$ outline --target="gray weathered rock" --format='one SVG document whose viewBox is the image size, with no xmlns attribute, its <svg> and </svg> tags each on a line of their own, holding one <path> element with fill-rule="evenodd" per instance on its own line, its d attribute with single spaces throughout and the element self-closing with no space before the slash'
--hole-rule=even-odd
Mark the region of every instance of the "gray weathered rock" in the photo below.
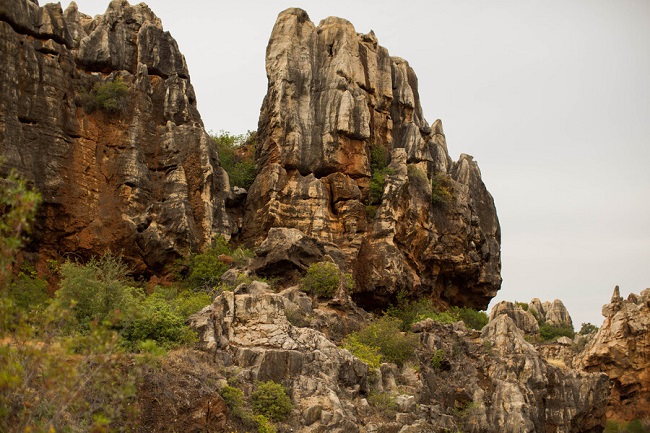
<svg viewBox="0 0 650 433">
<path fill-rule="evenodd" d="M 148 275 L 159 272 L 176 258 L 202 246 L 218 233 L 229 235 L 230 231 L 225 201 L 229 193 L 228 182 L 196 108 L 196 99 L 184 59 L 171 35 L 163 30 L 161 22 L 145 4 L 131 6 L 124 0 L 115 0 L 110 3 L 105 14 L 92 18 L 79 13 L 74 3 L 64 12 L 58 4 L 39 5 L 29 0 L 2 0 L 0 5 L 0 56 L 2 63 L 0 70 L 0 156 L 5 159 L 1 174 L 14 167 L 41 192 L 44 201 L 39 211 L 31 250 L 37 253 L 35 259 L 42 265 L 61 256 L 89 257 L 110 250 L 121 253 L 133 266 L 136 273 Z M 124 111 L 115 113 L 89 109 L 93 86 L 112 82 L 119 78 L 128 86 Z"/>
<path fill-rule="evenodd" d="M 315 27 L 303 9 L 288 9 L 279 15 L 267 49 L 266 64 L 269 83 L 260 118 L 257 168 L 258 174 L 248 193 L 242 238 L 250 244 L 262 242 L 273 228 L 293 228 L 329 247 L 328 252 L 341 267 L 353 271 L 357 284 L 354 300 L 368 308 L 383 307 L 402 289 L 413 295 L 426 295 L 454 304 L 484 308 L 500 287 L 500 230 L 492 198 L 482 183 L 478 166 L 469 155 L 461 155 L 459 162 L 452 162 L 447 152 L 444 134 L 440 120 L 430 127 L 422 115 L 415 73 L 403 59 L 389 56 L 388 51 L 379 45 L 374 34 L 360 35 L 348 21 L 330 16 Z M 370 202 L 372 152 L 390 159 L 386 179 L 379 202 Z"/>
</svg>

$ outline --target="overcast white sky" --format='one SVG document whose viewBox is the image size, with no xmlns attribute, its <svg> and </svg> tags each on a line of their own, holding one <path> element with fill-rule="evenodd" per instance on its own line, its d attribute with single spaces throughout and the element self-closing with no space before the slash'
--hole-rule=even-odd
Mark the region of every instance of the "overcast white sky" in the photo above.
<svg viewBox="0 0 650 433">
<path fill-rule="evenodd" d="M 466 0 L 409 1 L 400 6 L 395 1 L 307 1 L 252 1 L 148 0 L 149 5 L 177 41 L 187 61 L 206 130 L 240 133 L 255 129 L 266 86 L 264 59 L 266 45 L 278 12 L 293 6 L 304 8 L 316 24 L 330 14 L 350 20 L 359 33 L 374 30 L 380 42 L 392 55 L 405 58 L 416 71 L 424 114 L 430 124 L 437 118 L 442 119 L 451 156 L 456 160 L 461 152 L 473 155 L 481 167 L 483 179 L 495 200 L 502 230 L 503 286 L 496 300 L 562 299 L 578 328 L 582 322 L 602 323 L 601 306 L 609 300 L 615 285 L 620 285 L 623 296 L 650 287 L 650 52 L 650 0 L 512 0 L 508 1 Z M 80 11 L 92 15 L 104 13 L 108 0 L 77 0 Z"/>
</svg>

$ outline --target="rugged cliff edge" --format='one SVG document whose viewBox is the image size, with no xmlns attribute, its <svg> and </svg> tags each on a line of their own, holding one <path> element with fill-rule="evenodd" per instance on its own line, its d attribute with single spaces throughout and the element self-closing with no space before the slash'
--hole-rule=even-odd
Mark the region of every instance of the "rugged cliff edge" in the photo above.
<svg viewBox="0 0 650 433">
<path fill-rule="evenodd" d="M 623 420 L 650 419 L 650 289 L 646 289 L 638 295 L 632 293 L 626 300 L 621 297 L 617 285 L 610 303 L 603 306 L 602 312 L 605 319 L 600 329 L 574 362 L 578 367 L 591 372 L 604 372 L 611 378 L 613 385 L 611 396 L 607 410 L 608 418 Z"/>
<path fill-rule="evenodd" d="M 266 239 L 271 229 L 296 229 L 317 244 L 320 251 L 313 260 L 328 254 L 340 267 L 353 271 L 356 282 L 355 301 L 366 308 L 384 307 L 403 289 L 412 295 L 427 296 L 452 304 L 484 308 L 500 287 L 500 229 L 493 200 L 483 184 L 477 164 L 470 156 L 462 155 L 457 163 L 449 158 L 441 121 L 429 126 L 422 114 L 416 75 L 405 60 L 390 56 L 373 34 L 358 34 L 350 22 L 330 16 L 315 27 L 304 10 L 288 9 L 279 15 L 267 48 L 266 65 L 269 82 L 259 121 L 257 155 L 257 176 L 248 194 L 241 238 L 250 244 L 258 244 Z M 259 265 L 259 273 L 284 274 L 303 265 L 284 260 L 269 260 Z"/>
<path fill-rule="evenodd" d="M 73 2 L 64 12 L 58 3 L 40 7 L 34 0 L 0 0 L 0 9 L 0 156 L 5 159 L 2 174 L 12 167 L 37 187 L 43 198 L 31 249 L 40 263 L 70 255 L 86 258 L 111 250 L 120 253 L 134 265 L 136 272 L 150 275 L 160 271 L 173 260 L 206 243 L 217 233 L 230 233 L 225 201 L 229 188 L 225 172 L 219 167 L 218 158 L 201 121 L 185 60 L 173 38 L 163 30 L 161 22 L 145 4 L 132 6 L 125 0 L 112 0 L 104 15 L 93 18 L 80 13 Z M 121 82 L 127 89 L 120 107 L 104 103 L 105 109 L 88 109 L 102 88 Z"/>
</svg>

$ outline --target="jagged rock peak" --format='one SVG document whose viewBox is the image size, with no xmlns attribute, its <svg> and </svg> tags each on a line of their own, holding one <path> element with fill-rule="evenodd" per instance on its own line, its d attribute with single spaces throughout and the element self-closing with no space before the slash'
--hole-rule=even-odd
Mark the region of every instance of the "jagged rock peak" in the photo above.
<svg viewBox="0 0 650 433">
<path fill-rule="evenodd" d="M 92 18 L 79 12 L 75 3 L 62 12 L 60 4 L 48 4 L 42 7 L 29 0 L 2 0 L 0 4 L 0 55 L 2 59 L 0 107 L 0 154 L 7 162 L 0 170 L 3 174 L 12 167 L 33 183 L 43 196 L 33 241 L 28 250 L 40 264 L 71 255 L 82 258 L 102 254 L 108 249 L 123 254 L 138 274 L 152 275 L 159 272 L 176 258 L 206 243 L 217 233 L 231 233 L 224 201 L 229 193 L 228 182 L 196 108 L 196 99 L 184 58 L 172 36 L 163 30 L 161 20 L 144 4 L 132 6 L 125 0 L 112 1 L 104 14 Z M 108 106 L 98 106 L 94 90 L 97 86 L 114 85 L 121 81 L 127 89 Z"/>
<path fill-rule="evenodd" d="M 432 129 L 424 118 L 420 104 L 417 77 L 406 61 L 390 55 L 378 42 L 375 33 L 359 34 L 348 20 L 330 17 L 315 27 L 304 10 L 293 8 L 279 14 L 266 51 L 268 90 L 261 111 L 258 131 L 257 176 L 249 192 L 241 237 L 247 244 L 258 245 L 267 237 L 271 227 L 296 229 L 321 244 L 325 254 L 329 254 L 341 268 L 352 271 L 356 281 L 355 301 L 369 308 L 384 308 L 401 290 L 415 296 L 428 296 L 446 303 L 485 308 L 500 286 L 500 229 L 493 200 L 482 182 L 478 165 L 466 154 L 454 163 L 449 156 L 441 122 L 436 120 Z M 281 265 L 268 267 L 283 276 L 299 268 Z"/>
<path fill-rule="evenodd" d="M 607 411 L 609 418 L 626 420 L 647 419 L 650 414 L 650 288 L 643 291 L 638 295 L 632 294 L 626 299 L 622 299 L 617 285 L 611 303 L 603 306 L 604 322 L 593 338 L 578 356 L 574 364 L 588 371 L 606 373 L 613 382 L 613 386 Z"/>
</svg>

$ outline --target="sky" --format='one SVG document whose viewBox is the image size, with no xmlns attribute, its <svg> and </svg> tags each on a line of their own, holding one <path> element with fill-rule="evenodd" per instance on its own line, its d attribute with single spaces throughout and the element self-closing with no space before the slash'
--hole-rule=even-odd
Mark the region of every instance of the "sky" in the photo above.
<svg viewBox="0 0 650 433">
<path fill-rule="evenodd" d="M 206 130 L 240 133 L 255 129 L 267 84 L 264 63 L 266 45 L 278 13 L 289 7 L 305 8 L 314 24 L 331 15 L 348 19 L 361 34 L 373 30 L 381 44 L 393 55 L 406 59 L 417 74 L 423 114 L 430 124 L 439 117 L 443 123 L 449 151 L 455 161 L 461 153 L 473 154 L 481 169 L 484 182 L 494 198 L 502 230 L 502 288 L 490 306 L 501 300 L 520 301 L 562 299 L 578 329 L 583 322 L 602 325 L 601 307 L 610 300 L 615 285 L 619 285 L 623 296 L 650 287 L 650 33 L 650 1 L 644 0 L 412 0 L 399 7 L 393 0 L 261 1 L 150 0 L 146 1 L 178 43 L 186 58 Z M 108 0 L 76 0 L 80 11 L 92 16 L 105 12 Z"/>
</svg>

